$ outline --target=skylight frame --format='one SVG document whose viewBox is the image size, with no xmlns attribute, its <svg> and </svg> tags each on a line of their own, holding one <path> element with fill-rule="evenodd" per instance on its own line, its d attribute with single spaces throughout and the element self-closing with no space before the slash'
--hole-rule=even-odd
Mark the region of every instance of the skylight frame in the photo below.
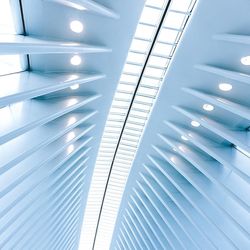
<svg viewBox="0 0 250 250">
<path fill-rule="evenodd" d="M 22 19 L 21 9 L 19 1 L 4 0 L 0 0 L 0 38 L 1 36 L 2 35 L 13 35 L 22 34 L 24 33 Z M 0 77 L 6 75 L 21 72 L 26 70 L 28 66 L 27 57 L 24 55 L 20 55 L 16 54 L 18 55 L 0 55 Z"/>
<path fill-rule="evenodd" d="M 120 135 L 115 137 L 118 147 L 109 148 L 108 153 L 109 157 L 113 150 L 114 156 L 107 165 L 107 167 L 112 167 L 112 171 L 107 172 L 107 168 L 101 169 L 107 164 L 102 164 L 103 154 L 107 148 L 100 147 L 93 175 L 86 207 L 85 212 L 80 246 L 83 249 L 91 249 L 100 248 L 109 249 L 116 220 L 127 179 L 140 142 L 140 139 L 161 85 L 183 30 L 183 26 L 178 29 L 165 26 L 160 29 L 174 31 L 177 35 L 170 41 L 166 41 L 158 36 L 155 42 L 172 46 L 172 51 L 166 55 L 159 52 L 155 53 L 152 51 L 146 66 L 146 59 L 150 50 L 145 52 L 133 47 L 129 50 L 126 64 L 135 65 L 142 68 L 141 70 L 154 67 L 163 70 L 159 78 L 157 75 L 145 75 L 145 71 L 140 74 L 135 74 L 127 69 L 122 73 L 117 93 L 114 97 L 110 112 L 111 114 L 114 108 L 116 113 L 120 111 L 123 115 L 120 115 L 120 119 L 124 119 L 124 123 L 120 131 L 111 132 L 111 126 L 105 127 L 103 136 L 107 142 L 107 134 Z M 103 187 L 103 195 L 98 195 L 98 197 L 102 197 L 101 201 L 94 198 L 96 179 L 101 173 L 106 181 L 102 183 Z M 120 84 L 133 86 L 135 91 L 137 91 L 135 96 L 131 95 L 130 100 L 122 97 L 119 88 Z M 165 5 L 161 8 L 155 4 L 157 1 L 147 0 L 145 4 L 145 8 L 153 8 L 157 10 L 161 10 L 161 14 L 163 14 L 166 6 L 172 0 L 161 0 Z M 152 47 L 154 35 L 146 32 L 139 37 L 138 28 L 135 33 L 134 39 L 144 41 L 150 42 Z M 168 12 L 181 13 L 186 15 L 185 24 L 189 18 L 191 9 L 178 11 L 171 8 L 172 4 L 169 5 Z M 138 121 L 134 122 L 131 118 L 134 110 L 138 110 L 148 114 L 143 117 L 137 117 Z M 118 180 L 118 184 L 122 187 L 118 192 L 114 192 L 109 187 L 113 185 L 113 179 Z M 152 96 L 140 92 L 141 85 L 150 89 L 155 89 Z M 162 67 L 159 65 L 154 65 L 150 59 L 152 57 L 155 61 L 157 57 L 161 60 L 165 62 Z M 133 135 L 138 144 L 130 144 L 128 134 Z M 158 25 L 151 24 L 148 25 L 149 30 L 154 29 L 156 34 Z M 138 27 L 148 23 L 144 20 L 139 22 Z M 108 208 L 111 204 L 115 208 L 111 212 Z M 124 111 L 129 112 L 128 118 L 124 117 Z M 195 0 L 187 0 L 194 6 Z M 127 163 L 121 159 L 128 156 Z M 107 124 L 109 124 L 110 117 L 108 117 Z M 97 231 L 95 227 L 94 221 L 96 223 Z M 140 78 L 139 87 L 137 85 Z M 149 82 L 155 82 L 150 85 Z M 119 156 L 123 156 L 120 160 Z M 114 138 L 111 139 L 114 143 Z"/>
</svg>

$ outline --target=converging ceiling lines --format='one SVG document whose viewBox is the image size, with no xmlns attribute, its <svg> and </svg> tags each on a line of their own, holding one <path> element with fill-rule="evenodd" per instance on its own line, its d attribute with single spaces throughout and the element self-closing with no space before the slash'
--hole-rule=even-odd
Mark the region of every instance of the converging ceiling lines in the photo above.
<svg viewBox="0 0 250 250">
<path fill-rule="evenodd" d="M 116 93 L 114 97 L 103 135 L 90 188 L 83 225 L 82 240 L 83 249 L 109 249 L 110 244 L 117 215 L 129 172 L 137 150 L 141 136 L 160 87 L 179 41 L 195 3 L 195 1 L 186 1 L 182 3 L 179 1 L 155 1 L 149 0 L 146 1 L 127 57 Z"/>
<path fill-rule="evenodd" d="M 88 190 L 105 122 L 120 75 L 143 5 L 143 0 L 112 1 L 70 0 L 21 0 L 17 1 L 1 0 L 0 5 L 0 249 L 78 249 L 82 220 L 85 208 Z M 134 12 L 127 16 L 132 6 Z"/>
<path fill-rule="evenodd" d="M 249 35 L 249 25 L 250 19 L 248 13 L 250 6 L 249 1 L 244 0 L 236 1 L 205 1 L 199 0 L 196 5 L 195 11 L 184 34 L 169 68 L 155 103 L 132 165 L 132 170 L 128 179 L 119 210 L 112 239 L 111 249 L 238 249 L 247 249 L 250 244 L 250 233 L 249 212 L 250 199 L 249 195 L 250 173 L 250 101 L 249 97 L 250 91 L 249 81 L 250 71 Z M 234 9 L 234 16 L 229 12 Z"/>
</svg>

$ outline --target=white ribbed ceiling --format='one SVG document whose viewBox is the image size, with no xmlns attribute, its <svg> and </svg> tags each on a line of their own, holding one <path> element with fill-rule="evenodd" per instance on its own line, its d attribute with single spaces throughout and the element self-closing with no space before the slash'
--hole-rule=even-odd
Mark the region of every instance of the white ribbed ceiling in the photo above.
<svg viewBox="0 0 250 250">
<path fill-rule="evenodd" d="M 246 0 L 197 1 L 185 0 L 110 1 L 106 0 L 0 0 L 0 249 L 118 249 L 122 250 L 143 249 L 237 249 L 248 250 L 250 245 L 249 199 L 250 185 L 249 173 L 250 159 L 250 41 L 249 16 L 250 2 Z"/>
<path fill-rule="evenodd" d="M 250 160 L 249 156 L 250 150 L 249 132 L 250 122 L 250 89 L 249 80 L 250 68 L 248 64 L 249 48 L 249 13 L 250 1 L 205 1 L 199 0 L 186 30 L 177 49 L 156 102 L 139 146 L 126 186 L 115 227 L 111 249 L 248 249 L 250 245 L 249 200 L 250 183 L 249 174 Z"/>
</svg>

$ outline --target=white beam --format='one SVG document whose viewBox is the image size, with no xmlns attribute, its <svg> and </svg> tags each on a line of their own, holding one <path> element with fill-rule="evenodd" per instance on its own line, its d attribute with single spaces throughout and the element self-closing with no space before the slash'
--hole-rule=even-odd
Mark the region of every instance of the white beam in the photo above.
<svg viewBox="0 0 250 250">
<path fill-rule="evenodd" d="M 109 52 L 112 50 L 105 47 L 99 46 L 95 46 L 79 43 L 73 42 L 69 42 L 50 40 L 45 40 L 40 38 L 28 36 L 18 35 L 0 35 L 0 55 L 23 54 L 47 54 L 70 53 L 92 53 Z"/>
<path fill-rule="evenodd" d="M 205 93 L 204 92 L 189 88 L 183 88 L 184 91 L 192 95 L 217 106 L 230 112 L 242 117 L 242 118 L 250 120 L 250 115 L 249 108 L 237 103 L 233 102 L 222 97 L 217 96 Z"/>
<path fill-rule="evenodd" d="M 92 11 L 101 15 L 112 18 L 117 19 L 119 19 L 119 15 L 110 9 L 94 1 L 90 0 L 45 0 L 43 1 L 58 3 L 62 5 L 66 6 L 79 10 L 84 11 L 84 10 L 88 11 Z"/>
<path fill-rule="evenodd" d="M 78 73 L 74 74 L 64 73 L 47 73 L 31 72 L 27 71 L 24 72 L 3 76 L 0 77 L 0 107 L 6 106 L 15 102 L 22 101 L 26 99 L 30 99 L 64 89 L 76 84 L 80 85 L 85 83 L 94 81 L 106 77 L 102 74 L 95 74 L 91 75 Z M 74 94 L 74 92 L 71 93 Z"/>
<path fill-rule="evenodd" d="M 206 128 L 221 137 L 235 145 L 241 147 L 248 152 L 250 152 L 250 147 L 248 144 L 248 135 L 247 131 L 239 130 L 233 130 L 218 122 L 214 120 L 203 115 L 188 109 L 176 106 L 173 106 L 174 109 L 189 118 L 193 120 L 197 121 L 205 128 Z"/>
<path fill-rule="evenodd" d="M 234 71 L 230 70 L 224 69 L 217 67 L 206 65 L 195 65 L 194 67 L 199 70 L 214 74 L 220 76 L 233 80 L 235 80 L 250 85 L 250 75 L 239 72 Z"/>
<path fill-rule="evenodd" d="M 237 43 L 241 44 L 250 45 L 250 36 L 246 35 L 242 35 L 228 34 L 218 34 L 213 36 L 213 39 L 221 41 L 229 42 L 233 43 Z"/>
</svg>

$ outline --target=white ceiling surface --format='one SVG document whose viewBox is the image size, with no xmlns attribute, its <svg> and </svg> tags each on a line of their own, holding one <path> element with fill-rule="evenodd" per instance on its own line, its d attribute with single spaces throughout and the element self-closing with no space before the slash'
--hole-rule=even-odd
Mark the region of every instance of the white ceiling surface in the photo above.
<svg viewBox="0 0 250 250">
<path fill-rule="evenodd" d="M 250 66 L 242 65 L 240 61 L 242 57 L 250 55 L 249 47 L 250 23 L 249 11 L 250 7 L 250 2 L 246 0 L 235 1 L 231 0 L 211 1 L 199 0 L 194 12 L 177 50 L 169 69 L 143 136 L 126 186 L 113 239 L 112 246 L 116 249 L 137 246 L 164 248 L 162 241 L 166 240 L 165 247 L 176 248 L 183 246 L 184 235 L 191 237 L 186 243 L 197 248 L 207 244 L 208 250 L 217 247 L 227 249 L 239 248 L 246 249 L 249 244 L 249 221 L 245 220 L 249 210 L 249 171 L 250 159 L 231 146 L 233 144 L 250 153 L 249 119 L 250 109 Z M 149 175 L 145 166 L 151 167 L 158 162 L 173 175 L 173 184 L 181 187 L 176 189 L 169 184 L 169 196 L 165 194 L 166 202 L 171 207 L 176 207 L 176 216 L 179 204 L 177 198 L 183 196 L 182 200 L 189 199 L 191 211 L 186 204 L 181 212 L 190 219 L 193 212 L 200 222 L 199 229 L 200 239 L 195 239 L 195 228 L 184 226 L 184 219 L 180 222 L 183 230 L 182 236 L 176 236 L 173 228 L 168 237 L 161 232 L 162 222 L 154 223 L 154 214 L 148 214 L 148 222 L 144 216 L 153 209 L 148 198 L 141 193 L 142 200 L 138 203 L 138 191 L 146 183 L 141 175 Z M 247 36 L 237 42 L 229 41 L 219 34 L 234 34 Z M 230 83 L 233 87 L 231 91 L 227 92 L 220 91 L 217 85 L 222 82 Z M 211 112 L 204 111 L 202 107 L 204 103 L 214 104 L 215 109 Z M 144 243 L 142 240 L 144 231 L 138 220 L 139 216 L 146 225 Z M 196 128 L 189 125 L 192 120 L 198 121 L 202 125 Z M 198 90 L 203 94 L 183 89 L 190 88 Z M 172 217 L 167 220 L 171 227 L 176 221 L 171 223 Z M 210 170 L 211 166 L 217 169 L 213 174 Z M 199 195 L 193 192 L 193 186 L 198 190 Z M 183 134 L 189 141 L 181 140 Z M 133 215 L 133 210 L 137 211 L 139 215 Z M 208 65 L 217 68 L 205 67 L 200 65 Z M 218 68 L 229 70 L 221 72 Z M 136 210 L 136 201 L 138 206 L 140 210 Z M 151 185 L 155 183 L 151 177 Z M 228 176 L 223 181 L 222 176 Z M 176 201 L 171 194 L 176 195 Z M 203 93 L 217 96 L 212 97 Z M 156 234 L 150 235 L 154 230 Z M 169 181 L 165 181 L 166 187 Z M 157 220 L 161 220 L 159 214 Z M 152 238 L 155 245 L 152 245 Z"/>
<path fill-rule="evenodd" d="M 23 0 L 23 5 L 25 24 L 27 35 L 44 40 L 55 40 L 67 42 L 81 42 L 89 45 L 104 46 L 111 50 L 111 52 L 105 53 L 79 54 L 82 58 L 82 64 L 78 66 L 74 66 L 70 64 L 70 59 L 75 54 L 46 54 L 30 55 L 30 62 L 32 71 L 47 72 L 69 72 L 72 74 L 85 73 L 92 74 L 90 73 L 105 74 L 105 78 L 94 82 L 81 84 L 79 89 L 77 89 L 77 95 L 92 93 L 101 94 L 100 98 L 90 105 L 86 104 L 86 109 L 95 110 L 99 112 L 90 120 L 97 125 L 92 130 L 88 132 L 88 136 L 93 136 L 91 156 L 88 162 L 89 167 L 86 182 L 86 187 L 90 186 L 89 185 L 102 132 L 114 92 L 116 88 L 131 40 L 133 36 L 144 1 L 142 0 L 136 2 L 132 1 L 95 1 L 117 13 L 119 17 L 111 18 L 100 15 L 96 12 L 82 11 L 55 3 L 52 1 L 41 1 Z M 82 33 L 75 33 L 70 30 L 70 22 L 77 19 L 83 23 L 84 28 Z M 71 95 L 73 91 L 70 89 L 65 89 L 49 96 Z M 87 188 L 84 193 L 86 199 L 87 197 Z M 84 208 L 86 200 L 82 206 Z"/>
<path fill-rule="evenodd" d="M 45 1 L 38 1 L 24 0 L 23 5 L 27 34 L 44 39 L 53 39 L 61 41 L 77 42 L 81 42 L 92 45 L 102 45 L 113 50 L 109 53 L 94 54 L 79 54 L 82 58 L 82 64 L 78 66 L 74 66 L 70 64 L 70 59 L 73 54 L 58 54 L 48 55 L 44 54 L 34 55 L 30 55 L 31 69 L 35 71 L 48 72 L 93 73 L 98 73 L 105 74 L 107 78 L 80 87 L 77 93 L 96 92 L 103 97 L 94 104 L 91 108 L 100 111 L 96 117 L 98 127 L 95 131 L 96 138 L 100 138 L 101 130 L 104 126 L 104 122 L 107 115 L 108 109 L 111 103 L 113 94 L 119 79 L 123 64 L 126 58 L 126 54 L 130 44 L 142 6 L 143 1 L 138 1 L 136 4 L 132 1 L 126 1 L 125 5 L 123 1 L 115 1 L 113 4 L 108 1 L 98 1 L 103 5 L 112 9 L 115 13 L 119 13 L 120 19 L 114 19 L 105 17 L 92 12 L 75 10 L 67 7 Z M 84 27 L 83 32 L 78 34 L 71 31 L 69 25 L 72 20 L 78 20 L 82 22 Z M 128 18 L 127 14 L 131 8 L 134 8 Z"/>
<path fill-rule="evenodd" d="M 245 219 L 249 204 L 249 198 L 247 194 L 249 179 L 249 158 L 231 147 L 231 143 L 248 152 L 250 144 L 249 128 L 250 86 L 250 66 L 245 66 L 240 63 L 241 58 L 250 54 L 249 49 L 250 19 L 249 14 L 250 4 L 248 0 L 233 1 L 199 0 L 196 9 L 168 71 L 136 156 L 125 191 L 111 247 L 112 249 L 137 248 L 147 249 L 196 248 L 206 247 L 210 250 L 218 246 L 223 249 L 239 248 L 244 250 L 249 240 L 249 224 Z M 91 155 L 86 172 L 87 176 L 85 187 L 89 187 L 98 147 L 109 109 L 136 26 L 144 1 L 113 1 L 103 0 L 98 2 L 111 9 L 121 18 L 107 18 L 94 12 L 82 11 L 47 1 L 22 0 L 27 34 L 45 40 L 56 40 L 68 42 L 79 42 L 99 46 L 105 46 L 113 51 L 106 53 L 81 54 L 83 63 L 78 66 L 71 65 L 70 60 L 73 54 L 48 54 L 30 55 L 31 70 L 49 73 L 48 72 L 90 73 L 105 74 L 106 78 L 80 85 L 76 95 L 102 95 L 99 99 L 84 106 L 88 112 L 99 111 L 91 118 L 92 130 L 88 131 L 88 138 L 93 138 Z M 156 190 L 156 194 L 165 198 L 167 205 L 173 209 L 174 217 L 164 210 L 152 213 L 158 205 L 153 195 L 146 199 L 145 192 L 150 195 L 149 186 L 155 187 L 163 181 L 169 196 Z M 76 19 L 84 24 L 84 31 L 78 34 L 71 32 L 69 23 Z M 164 168 L 175 185 L 170 185 L 159 172 L 150 170 L 152 165 Z M 51 117 L 55 109 L 58 114 L 62 111 L 59 106 L 53 107 L 49 110 L 50 101 L 46 101 L 46 105 L 37 116 L 44 115 L 47 111 Z M 72 96 L 72 90 L 68 81 L 66 88 L 50 95 L 55 97 L 64 96 Z M 228 92 L 221 92 L 218 88 L 219 82 L 228 82 L 234 87 Z M 214 111 L 208 113 L 201 109 L 204 103 L 212 103 L 215 107 Z M 247 35 L 239 38 L 237 42 L 227 40 L 237 39 L 221 35 L 228 34 Z M 200 127 L 195 128 L 190 125 L 191 120 L 199 121 Z M 49 89 L 48 93 L 61 89 L 58 83 L 54 90 Z M 30 134 L 30 138 L 40 133 L 35 130 Z M 40 95 L 32 92 L 28 96 L 35 97 Z M 86 199 L 81 206 L 83 215 Z M 193 91 L 186 88 L 196 88 L 201 92 Z M 183 134 L 189 141 L 180 140 Z M 27 110 L 25 105 L 19 109 Z M 28 77 L 34 79 L 40 75 Z M 87 188 L 83 194 L 87 197 Z M 79 131 L 79 136 L 86 132 Z M 221 71 L 220 68 L 232 71 Z M 170 216 L 162 220 L 162 216 Z M 49 86 L 52 82 L 45 82 Z"/>
</svg>

